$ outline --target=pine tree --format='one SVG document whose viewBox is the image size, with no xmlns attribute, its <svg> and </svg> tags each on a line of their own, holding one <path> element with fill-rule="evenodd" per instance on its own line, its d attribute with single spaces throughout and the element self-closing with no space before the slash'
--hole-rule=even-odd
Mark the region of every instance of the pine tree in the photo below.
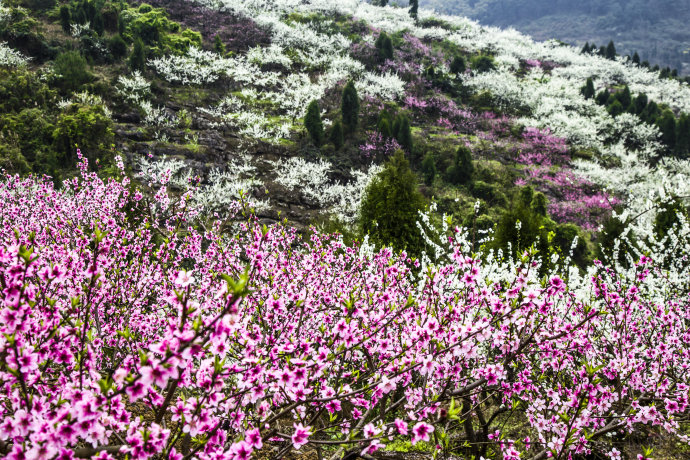
<svg viewBox="0 0 690 460">
<path fill-rule="evenodd" d="M 409 0 L 409 7 L 410 5 L 409 12 L 410 16 L 416 21 L 416 20 L 418 16 L 418 10 L 419 4 L 418 0 Z"/>
<path fill-rule="evenodd" d="M 381 32 L 377 38 L 375 46 L 378 51 L 379 56 L 379 60 L 382 62 L 393 59 L 393 47 L 391 38 L 384 32 Z"/>
<path fill-rule="evenodd" d="M 450 65 L 450 72 L 454 74 L 461 74 L 465 72 L 466 68 L 466 63 L 464 57 L 459 55 L 455 55 Z"/>
<path fill-rule="evenodd" d="M 586 80 L 586 85 L 582 87 L 581 91 L 583 95 L 586 99 L 590 99 L 594 97 L 595 95 L 595 90 L 592 78 L 590 77 Z"/>
<path fill-rule="evenodd" d="M 640 65 L 640 57 L 637 51 L 635 51 L 633 55 L 632 60 L 633 64 Z"/>
<path fill-rule="evenodd" d="M 411 132 L 411 128 L 409 119 L 407 116 L 401 115 L 400 127 L 396 138 L 401 147 L 408 153 L 412 153 L 413 147 L 413 141 Z"/>
<path fill-rule="evenodd" d="M 348 133 L 352 133 L 356 130 L 358 123 L 360 106 L 358 94 L 353 81 L 351 79 L 345 86 L 342 95 L 342 99 L 341 108 L 343 124 L 345 129 Z"/>
<path fill-rule="evenodd" d="M 344 145 L 344 139 L 342 123 L 338 119 L 331 128 L 330 133 L 329 139 L 331 143 L 333 143 L 334 147 L 338 150 Z"/>
<path fill-rule="evenodd" d="M 437 170 L 435 161 L 434 157 L 430 154 L 426 154 L 423 159 L 421 165 L 421 169 L 423 176 L 424 182 L 427 186 L 431 186 L 433 183 L 437 174 Z"/>
<path fill-rule="evenodd" d="M 391 133 L 393 138 L 397 139 L 399 136 L 401 124 L 401 115 L 397 115 L 399 116 L 396 116 L 391 126 Z"/>
<path fill-rule="evenodd" d="M 599 49 L 599 50 L 598 54 L 603 57 L 605 57 L 607 53 L 607 47 L 602 45 Z"/>
<path fill-rule="evenodd" d="M 645 93 L 641 93 L 634 99 L 633 104 L 634 110 L 634 114 L 638 115 L 642 114 L 645 109 L 647 106 L 648 102 L 648 98 L 646 94 Z"/>
<path fill-rule="evenodd" d="M 59 10 L 60 20 L 61 26 L 64 32 L 69 33 L 71 32 L 71 21 L 72 19 L 69 7 L 66 5 L 62 5 Z"/>
<path fill-rule="evenodd" d="M 469 148 L 465 146 L 460 146 L 457 150 L 455 155 L 454 162 L 446 171 L 446 176 L 448 181 L 455 185 L 466 184 L 470 182 L 474 173 L 474 166 L 472 160 L 471 152 Z"/>
<path fill-rule="evenodd" d="M 606 90 L 602 90 L 597 94 L 596 99 L 597 104 L 601 105 L 605 105 L 607 102 L 609 98 L 610 94 Z"/>
<path fill-rule="evenodd" d="M 631 94 L 629 87 L 626 84 L 622 92 L 617 93 L 617 100 L 619 100 L 620 101 L 622 106 L 626 109 L 629 107 L 632 101 Z"/>
<path fill-rule="evenodd" d="M 324 133 L 323 132 L 323 126 L 320 113 L 320 109 L 317 101 L 313 101 L 308 105 L 306 114 L 304 118 L 304 124 L 313 142 L 316 146 L 320 146 L 323 140 Z"/>
<path fill-rule="evenodd" d="M 589 42 L 586 42 L 586 43 L 583 47 L 581 51 L 582 54 L 586 54 L 590 52 L 590 47 Z"/>
<path fill-rule="evenodd" d="M 661 133 L 661 139 L 663 143 L 667 145 L 670 149 L 674 149 L 676 141 L 676 120 L 674 115 L 671 110 L 668 109 L 663 112 L 659 118 L 656 123 Z"/>
<path fill-rule="evenodd" d="M 678 120 L 676 132 L 676 150 L 679 156 L 686 158 L 690 153 L 690 117 L 687 113 L 682 113 Z"/>
<path fill-rule="evenodd" d="M 612 104 L 609 105 L 607 109 L 609 113 L 612 117 L 616 117 L 621 114 L 625 112 L 625 109 L 619 100 L 614 100 Z"/>
<path fill-rule="evenodd" d="M 95 31 L 98 36 L 102 36 L 104 32 L 105 28 L 103 17 L 101 13 L 99 12 L 98 11 L 94 17 L 93 22 L 91 25 L 92 29 Z"/>
<path fill-rule="evenodd" d="M 615 46 L 613 40 L 611 40 L 605 50 L 605 55 L 607 59 L 615 60 L 617 54 Z"/>
<path fill-rule="evenodd" d="M 418 211 L 424 207 L 424 199 L 417 188 L 417 181 L 402 150 L 397 150 L 381 172 L 374 178 L 365 191 L 360 210 L 360 227 L 363 233 L 369 235 L 372 242 L 378 245 L 389 245 L 398 250 L 406 250 L 410 255 L 418 256 L 423 248 L 423 241 L 416 224 L 418 217 Z"/>
<path fill-rule="evenodd" d="M 545 195 L 540 192 L 536 192 L 533 197 L 530 204 L 530 210 L 537 215 L 544 217 L 548 216 L 547 207 L 548 201 Z"/>
<path fill-rule="evenodd" d="M 389 118 L 384 118 L 380 119 L 377 125 L 377 129 L 380 134 L 381 134 L 383 138 L 388 139 L 393 138 L 392 134 L 390 120 Z"/>
<path fill-rule="evenodd" d="M 147 52 L 144 45 L 141 39 L 137 38 L 134 42 L 133 50 L 129 58 L 129 67 L 133 70 L 145 71 L 146 57 Z"/>
<path fill-rule="evenodd" d="M 643 121 L 650 124 L 655 124 L 659 115 L 659 110 L 658 106 L 654 100 L 648 102 L 646 107 L 640 116 Z"/>
<path fill-rule="evenodd" d="M 220 36 L 221 35 L 215 35 L 214 40 L 214 50 L 219 54 L 222 56 L 225 55 L 226 49 L 225 45 L 222 40 Z"/>
</svg>

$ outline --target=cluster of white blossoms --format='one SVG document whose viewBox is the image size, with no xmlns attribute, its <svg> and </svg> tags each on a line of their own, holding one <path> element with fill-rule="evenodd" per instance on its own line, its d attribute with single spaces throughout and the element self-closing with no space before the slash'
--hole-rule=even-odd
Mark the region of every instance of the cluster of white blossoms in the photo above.
<svg viewBox="0 0 690 460">
<path fill-rule="evenodd" d="M 151 85 L 141 74 L 137 69 L 130 77 L 122 75 L 118 77 L 118 83 L 115 89 L 118 95 L 120 95 L 125 101 L 138 106 L 151 95 Z"/>
<path fill-rule="evenodd" d="M 310 162 L 301 158 L 293 157 L 286 160 L 279 160 L 274 165 L 276 176 L 276 182 L 291 190 L 298 190 L 309 203 L 319 206 L 339 217 L 345 223 L 354 223 L 358 216 L 360 204 L 366 188 L 371 181 L 381 170 L 381 166 L 371 165 L 367 171 L 351 170 L 353 180 L 346 184 L 330 180 L 328 176 L 332 169 L 331 163 L 324 160 Z"/>
<path fill-rule="evenodd" d="M 5 43 L 0 43 L 0 66 L 7 67 L 19 67 L 23 66 L 27 63 L 28 59 L 19 52 L 11 48 Z"/>
</svg>

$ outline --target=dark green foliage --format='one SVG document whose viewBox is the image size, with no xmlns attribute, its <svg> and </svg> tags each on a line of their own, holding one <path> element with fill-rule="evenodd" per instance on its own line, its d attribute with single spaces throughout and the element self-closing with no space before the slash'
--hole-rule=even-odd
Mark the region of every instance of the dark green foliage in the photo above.
<svg viewBox="0 0 690 460">
<path fill-rule="evenodd" d="M 316 146 L 320 146 L 323 140 L 324 134 L 319 105 L 318 105 L 317 101 L 312 101 L 308 106 L 304 120 L 304 124 L 313 142 Z"/>
<path fill-rule="evenodd" d="M 392 39 L 385 32 L 381 32 L 378 37 L 375 43 L 375 46 L 379 54 L 379 59 L 381 63 L 387 60 L 392 60 L 394 56 L 394 52 L 393 48 Z"/>
<path fill-rule="evenodd" d="M 460 74 L 465 72 L 466 68 L 466 62 L 463 56 L 459 55 L 455 55 L 450 65 L 450 72 L 454 74 Z"/>
<path fill-rule="evenodd" d="M 126 56 L 128 51 L 128 47 L 127 44 L 122 37 L 118 34 L 113 36 L 108 43 L 108 48 L 111 54 L 116 61 L 118 61 Z"/>
<path fill-rule="evenodd" d="M 558 224 L 555 229 L 554 236 L 552 242 L 553 246 L 560 252 L 563 257 L 569 256 L 572 250 L 572 259 L 578 267 L 585 268 L 591 261 L 590 252 L 584 234 L 576 225 L 567 223 L 568 224 Z M 577 236 L 577 242 L 574 248 L 573 243 Z"/>
<path fill-rule="evenodd" d="M 22 154 L 20 149 L 13 143 L 6 140 L 2 134 L 0 134 L 0 170 L 4 170 L 11 174 L 25 174 L 30 173 L 31 169 L 27 161 Z"/>
<path fill-rule="evenodd" d="M 421 165 L 421 169 L 423 177 L 424 182 L 427 186 L 431 186 L 433 183 L 437 174 L 436 162 L 432 154 L 428 154 L 424 156 Z"/>
<path fill-rule="evenodd" d="M 641 93 L 634 99 L 633 103 L 634 113 L 638 115 L 642 114 L 645 109 L 647 106 L 648 102 L 648 98 L 646 94 L 642 93 Z"/>
<path fill-rule="evenodd" d="M 617 100 L 620 101 L 621 105 L 625 108 L 627 109 L 630 105 L 632 101 L 631 93 L 629 88 L 626 84 L 623 90 L 623 91 L 617 93 L 616 96 Z"/>
<path fill-rule="evenodd" d="M 658 119 L 656 123 L 661 133 L 661 139 L 663 143 L 672 149 L 675 147 L 676 139 L 676 122 L 674 114 L 671 110 L 667 109 L 661 115 Z"/>
<path fill-rule="evenodd" d="M 589 42 L 586 42 L 581 51 L 582 54 L 588 54 L 590 51 L 590 47 Z"/>
<path fill-rule="evenodd" d="M 391 126 L 389 118 L 383 118 L 381 119 L 380 119 L 377 125 L 377 129 L 378 131 L 384 138 L 389 139 L 393 137 L 392 132 Z"/>
<path fill-rule="evenodd" d="M 52 140 L 52 135 L 54 127 L 49 121 L 47 115 L 43 110 L 36 108 L 26 108 L 15 114 L 6 114 L 0 118 L 0 132 L 4 133 L 6 139 L 14 137 L 13 145 L 19 149 L 23 157 L 32 165 L 49 162 L 54 155 L 51 148 Z M 33 168 L 37 173 L 46 170 L 38 166 Z"/>
<path fill-rule="evenodd" d="M 652 100 L 648 103 L 646 108 L 645 108 L 640 116 L 643 121 L 650 124 L 654 124 L 660 114 L 660 110 L 656 102 Z"/>
<path fill-rule="evenodd" d="M 635 51 L 632 57 L 632 60 L 633 64 L 640 65 L 640 57 L 637 51 Z"/>
<path fill-rule="evenodd" d="M 221 55 L 225 55 L 226 51 L 226 47 L 221 38 L 220 35 L 215 35 L 214 40 L 214 49 L 217 53 Z"/>
<path fill-rule="evenodd" d="M 102 106 L 92 106 L 77 104 L 71 104 L 58 118 L 53 135 L 55 148 L 58 154 L 58 165 L 62 168 L 70 168 L 76 164 L 76 147 L 80 148 L 84 156 L 89 159 L 90 166 L 94 166 L 97 160 L 109 160 L 111 146 L 114 140 L 112 128 L 112 122 L 106 114 Z"/>
<path fill-rule="evenodd" d="M 329 138 L 330 142 L 333 143 L 334 147 L 338 150 L 343 147 L 344 141 L 344 137 L 342 124 L 340 120 L 336 120 L 331 128 Z"/>
<path fill-rule="evenodd" d="M 143 41 L 138 37 L 134 42 L 133 49 L 128 62 L 130 69 L 135 70 L 144 71 L 146 62 L 147 55 L 147 51 Z"/>
<path fill-rule="evenodd" d="M 614 100 L 609 106 L 607 110 L 611 116 L 616 117 L 624 112 L 625 112 L 625 108 L 621 103 L 619 100 Z"/>
<path fill-rule="evenodd" d="M 397 132 L 396 139 L 402 148 L 407 152 L 412 153 L 413 149 L 413 140 L 412 138 L 410 122 L 408 117 L 404 115 L 399 115 L 400 121 L 399 128 Z"/>
<path fill-rule="evenodd" d="M 418 16 L 418 12 L 419 4 L 418 0 L 409 0 L 409 13 L 412 18 L 416 20 Z"/>
<path fill-rule="evenodd" d="M 424 199 L 417 188 L 416 177 L 409 167 L 409 163 L 402 151 L 398 150 L 385 166 L 384 170 L 375 177 L 367 188 L 361 205 L 360 220 L 360 226 L 362 233 L 370 235 L 371 241 L 380 246 L 389 245 L 398 250 L 405 250 L 413 256 L 419 256 L 423 248 L 423 241 L 420 233 L 416 225 L 418 218 L 418 211 L 424 207 Z"/>
<path fill-rule="evenodd" d="M 471 181 L 474 173 L 474 165 L 472 161 L 472 155 L 470 149 L 465 146 L 460 146 L 456 151 L 453 163 L 446 171 L 446 180 L 455 185 L 467 184 Z"/>
<path fill-rule="evenodd" d="M 392 137 L 393 137 L 397 139 L 399 136 L 401 125 L 401 116 L 399 115 L 397 116 L 396 116 L 391 126 L 391 131 Z"/>
<path fill-rule="evenodd" d="M 69 7 L 66 5 L 62 5 L 60 8 L 59 13 L 61 26 L 64 32 L 70 33 L 71 27 L 71 19 L 72 19 Z"/>
<path fill-rule="evenodd" d="M 581 88 L 581 91 L 583 95 L 586 99 L 590 99 L 594 97 L 595 95 L 595 90 L 592 78 L 591 77 L 586 80 L 586 85 Z"/>
<path fill-rule="evenodd" d="M 55 72 L 59 76 L 59 85 L 62 90 L 69 93 L 78 91 L 84 84 L 91 82 L 94 78 L 87 68 L 87 61 L 78 51 L 68 51 L 58 55 L 53 66 Z"/>
<path fill-rule="evenodd" d="M 611 40 L 605 50 L 605 58 L 613 60 L 617 55 L 616 49 L 613 41 Z"/>
<path fill-rule="evenodd" d="M 0 112 L 17 112 L 27 107 L 43 107 L 54 104 L 57 97 L 56 92 L 48 87 L 44 82 L 40 81 L 37 74 L 28 70 L 22 69 L 4 69 L 0 68 Z"/>
<path fill-rule="evenodd" d="M 91 26 L 98 36 L 99 36 L 103 35 L 105 28 L 103 17 L 99 12 L 94 18 L 93 23 Z"/>
<path fill-rule="evenodd" d="M 605 105 L 607 103 L 608 99 L 610 96 L 609 92 L 605 90 L 602 90 L 597 94 L 596 99 L 597 104 L 601 105 Z"/>
<path fill-rule="evenodd" d="M 547 206 L 548 202 L 546 197 L 542 192 L 538 192 L 534 194 L 534 195 L 530 203 L 530 210 L 537 215 L 544 217 L 548 216 Z"/>
<path fill-rule="evenodd" d="M 342 94 L 341 109 L 343 125 L 347 133 L 353 133 L 357 128 L 359 117 L 360 104 L 358 95 L 353 81 L 349 80 L 345 87 Z"/>
<path fill-rule="evenodd" d="M 679 118 L 677 123 L 676 130 L 676 150 L 679 156 L 686 157 L 690 154 L 690 117 L 687 113 L 682 113 Z"/>
<path fill-rule="evenodd" d="M 477 72 L 481 73 L 490 71 L 495 69 L 495 66 L 493 57 L 486 55 L 480 55 L 474 56 L 471 60 L 472 68 Z"/>
</svg>

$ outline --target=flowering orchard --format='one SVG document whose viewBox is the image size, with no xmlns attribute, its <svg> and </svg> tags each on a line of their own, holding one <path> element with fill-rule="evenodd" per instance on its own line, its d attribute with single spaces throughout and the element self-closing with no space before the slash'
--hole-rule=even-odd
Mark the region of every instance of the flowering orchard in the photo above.
<svg viewBox="0 0 690 460">
<path fill-rule="evenodd" d="M 0 354 L 0 452 L 8 458 L 152 458 L 250 458 L 256 450 L 278 459 L 294 449 L 314 449 L 333 458 L 353 450 L 367 456 L 395 439 L 429 443 L 442 453 L 455 452 L 501 458 L 567 458 L 592 451 L 617 456 L 616 442 L 633 433 L 665 432 L 683 442 L 688 410 L 689 309 L 687 292 L 659 271 L 652 259 L 643 256 L 629 271 L 618 273 L 598 264 L 583 276 L 567 265 L 541 279 L 538 275 L 539 262 L 527 253 L 518 261 L 476 258 L 462 230 L 451 235 L 437 262 L 420 269 L 403 254 L 346 247 L 336 238 L 316 234 L 306 241 L 284 226 L 262 227 L 249 218 L 235 228 L 235 235 L 219 234 L 220 223 L 202 233 L 195 228 L 194 189 L 173 198 L 162 189 L 150 201 L 124 180 L 103 182 L 82 164 L 82 178 L 65 182 L 61 191 L 35 178 L 6 177 L 0 185 L 0 285 Z"/>
</svg>

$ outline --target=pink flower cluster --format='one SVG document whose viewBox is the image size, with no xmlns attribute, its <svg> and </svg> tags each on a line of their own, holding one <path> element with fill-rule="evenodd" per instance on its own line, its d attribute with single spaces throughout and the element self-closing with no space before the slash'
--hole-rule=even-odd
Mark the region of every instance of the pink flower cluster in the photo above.
<svg viewBox="0 0 690 460">
<path fill-rule="evenodd" d="M 378 161 L 382 161 L 390 157 L 397 150 L 401 148 L 400 144 L 395 139 L 384 137 L 379 131 L 372 131 L 367 133 L 367 141 L 359 146 L 360 153 L 366 158 L 370 159 L 374 159 Z"/>
<path fill-rule="evenodd" d="M 384 446 L 392 437 L 433 442 L 453 429 L 478 457 L 568 458 L 610 448 L 607 433 L 634 433 L 648 425 L 676 435 L 688 413 L 690 349 L 686 321 L 690 311 L 689 297 L 675 286 L 664 299 L 647 295 L 645 280 L 654 268 L 649 259 L 640 260 L 633 277 L 624 278 L 600 266 L 588 289 L 574 294 L 559 276 L 538 277 L 539 262 L 527 258 L 492 282 L 484 265 L 454 242 L 446 262 L 417 274 L 407 256 L 384 249 L 371 255 L 317 233 L 305 240 L 285 226 L 266 227 L 238 216 L 231 234 L 221 234 L 221 222 L 198 226 L 196 212 L 185 201 L 194 190 L 177 197 L 158 192 L 158 201 L 133 191 L 127 179 L 102 181 L 82 165 L 82 177 L 66 181 L 62 190 L 34 178 L 7 177 L 0 182 L 0 454 L 7 459 L 95 458 L 106 460 L 125 455 L 133 459 L 247 459 L 269 443 L 273 458 L 285 458 L 293 449 L 341 443 L 366 455 Z M 496 431 L 504 422 L 485 410 L 515 411 L 517 401 L 531 439 L 512 441 Z"/>
</svg>

